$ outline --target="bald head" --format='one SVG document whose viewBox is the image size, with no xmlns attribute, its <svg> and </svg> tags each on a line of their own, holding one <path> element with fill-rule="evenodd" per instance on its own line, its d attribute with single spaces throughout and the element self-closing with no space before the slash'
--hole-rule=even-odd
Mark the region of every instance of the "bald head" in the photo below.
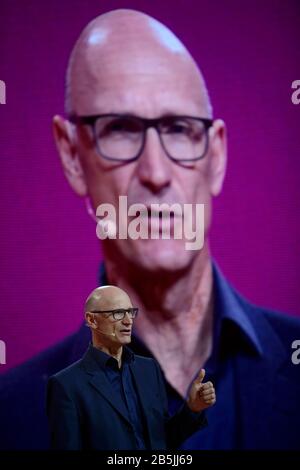
<svg viewBox="0 0 300 470">
<path fill-rule="evenodd" d="M 92 312 L 96 310 L 113 310 L 119 308 L 128 308 L 132 306 L 130 299 L 126 292 L 115 286 L 104 286 L 94 289 L 88 297 L 85 304 L 85 313 Z"/>
<path fill-rule="evenodd" d="M 187 86 L 195 92 L 195 99 L 202 111 L 207 117 L 211 117 L 212 111 L 208 94 L 203 77 L 195 61 L 180 40 L 164 25 L 147 15 L 138 11 L 121 9 L 109 12 L 99 16 L 89 23 L 81 34 L 72 51 L 68 67 L 66 85 L 66 112 L 70 114 L 74 113 L 80 115 L 101 113 L 102 96 L 106 94 L 109 86 L 117 88 L 117 94 L 120 80 L 126 80 L 126 76 L 155 75 L 155 79 L 159 82 L 161 76 L 167 74 L 173 74 L 173 79 L 176 83 L 180 82 L 182 86 Z M 120 92 L 119 101 L 127 105 L 126 96 Z M 114 112 L 114 108 L 107 111 Z M 135 92 L 139 93 L 138 86 Z"/>
</svg>

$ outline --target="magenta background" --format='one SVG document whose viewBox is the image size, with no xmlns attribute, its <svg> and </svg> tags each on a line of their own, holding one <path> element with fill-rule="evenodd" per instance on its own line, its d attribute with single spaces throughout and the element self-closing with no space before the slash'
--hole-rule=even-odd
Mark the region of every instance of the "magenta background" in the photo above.
<svg viewBox="0 0 300 470">
<path fill-rule="evenodd" d="M 223 193 L 216 199 L 211 240 L 214 256 L 227 276 L 244 295 L 256 303 L 292 314 L 300 314 L 299 212 L 300 200 L 300 107 L 291 103 L 291 82 L 300 78 L 300 9 L 298 1 L 142 1 L 22 1 L 0 0 L 0 78 L 7 83 L 7 104 L 0 106 L 1 196 L 1 265 L 0 269 L 1 299 L 0 338 L 7 344 L 7 366 L 0 365 L 0 373 L 52 344 L 77 328 L 82 320 L 82 305 L 89 291 L 95 287 L 100 256 L 94 225 L 86 214 L 83 202 L 72 193 L 64 179 L 52 139 L 50 123 L 53 114 L 63 111 L 64 76 L 69 52 L 82 27 L 97 14 L 119 7 L 131 7 L 147 12 L 168 25 L 186 44 L 204 71 L 212 97 L 216 116 L 225 118 L 229 129 L 229 165 Z"/>
</svg>

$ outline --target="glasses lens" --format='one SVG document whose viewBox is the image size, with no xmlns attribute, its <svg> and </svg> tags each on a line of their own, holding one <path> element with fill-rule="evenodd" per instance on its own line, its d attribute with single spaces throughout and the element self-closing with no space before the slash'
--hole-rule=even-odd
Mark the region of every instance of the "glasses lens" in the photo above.
<svg viewBox="0 0 300 470">
<path fill-rule="evenodd" d="M 161 121 L 160 132 L 165 151 L 174 159 L 179 160 L 193 160 L 201 158 L 206 153 L 208 141 L 207 130 L 204 123 L 200 120 L 191 118 L 174 117 L 170 117 Z"/>
<path fill-rule="evenodd" d="M 138 312 L 138 308 L 131 308 L 130 310 L 131 312 L 129 313 L 133 319 L 134 318 L 137 316 Z"/>
<path fill-rule="evenodd" d="M 95 123 L 95 134 L 98 148 L 101 155 L 107 158 L 122 160 L 128 160 L 134 158 L 138 153 L 141 147 L 143 139 L 143 125 L 137 118 L 126 116 L 112 116 L 108 117 L 99 117 Z"/>
<path fill-rule="evenodd" d="M 138 312 L 138 308 L 130 308 L 128 309 L 123 309 L 115 310 L 113 313 L 113 318 L 116 320 L 122 320 L 125 316 L 127 312 L 130 318 L 135 318 Z"/>
<path fill-rule="evenodd" d="M 122 309 L 118 310 L 115 310 L 113 313 L 113 318 L 116 320 L 122 320 L 124 317 L 126 313 L 126 310 Z"/>
</svg>

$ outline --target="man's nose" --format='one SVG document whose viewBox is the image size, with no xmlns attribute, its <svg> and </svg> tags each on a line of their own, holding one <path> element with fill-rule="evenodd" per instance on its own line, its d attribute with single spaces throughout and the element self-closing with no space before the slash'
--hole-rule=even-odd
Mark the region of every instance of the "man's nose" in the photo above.
<svg viewBox="0 0 300 470">
<path fill-rule="evenodd" d="M 123 324 L 128 325 L 132 324 L 133 323 L 133 319 L 132 318 L 129 314 L 127 311 L 122 321 Z"/>
<path fill-rule="evenodd" d="M 171 182 L 172 168 L 172 161 L 168 158 L 163 149 L 157 131 L 153 128 L 149 128 L 146 133 L 145 140 L 145 145 L 142 154 L 138 160 L 137 172 L 140 182 L 154 193 L 159 193 L 169 186 Z"/>
</svg>

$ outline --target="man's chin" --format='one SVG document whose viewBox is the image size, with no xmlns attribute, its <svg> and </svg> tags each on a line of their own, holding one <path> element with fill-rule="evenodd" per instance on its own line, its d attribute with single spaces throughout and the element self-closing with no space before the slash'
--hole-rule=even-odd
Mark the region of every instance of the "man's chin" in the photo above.
<svg viewBox="0 0 300 470">
<path fill-rule="evenodd" d="M 131 335 L 130 337 L 126 337 L 123 341 L 123 345 L 126 345 L 131 343 Z"/>
<path fill-rule="evenodd" d="M 121 334 L 119 338 L 118 336 L 118 340 L 123 343 L 123 342 L 128 343 L 126 342 L 131 342 L 131 333 L 130 335 L 128 334 L 129 335 L 122 334 L 122 336 Z"/>
<path fill-rule="evenodd" d="M 188 267 L 197 252 L 198 251 L 187 250 L 183 241 L 181 240 L 136 240 L 134 244 L 131 245 L 130 254 L 130 260 L 134 260 L 134 262 L 140 269 L 151 272 L 163 271 L 174 272 L 182 270 Z"/>
</svg>

